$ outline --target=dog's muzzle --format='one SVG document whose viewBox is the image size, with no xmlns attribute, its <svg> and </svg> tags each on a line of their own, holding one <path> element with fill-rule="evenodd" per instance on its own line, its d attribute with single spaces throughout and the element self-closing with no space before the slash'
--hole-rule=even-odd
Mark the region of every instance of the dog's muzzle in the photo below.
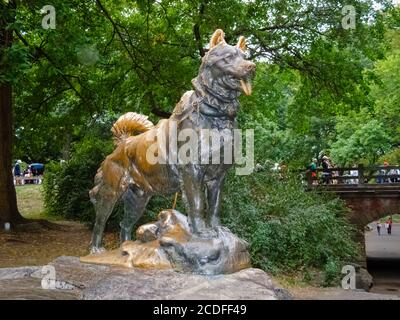
<svg viewBox="0 0 400 320">
<path fill-rule="evenodd" d="M 245 95 L 249 95 L 248 96 L 252 94 L 252 88 L 251 79 L 255 72 L 256 68 L 256 67 L 255 63 L 248 61 L 245 62 L 247 63 L 243 66 L 244 72 L 244 73 L 246 76 L 241 79 L 240 80 L 240 84 L 241 88 L 245 94 Z"/>
</svg>

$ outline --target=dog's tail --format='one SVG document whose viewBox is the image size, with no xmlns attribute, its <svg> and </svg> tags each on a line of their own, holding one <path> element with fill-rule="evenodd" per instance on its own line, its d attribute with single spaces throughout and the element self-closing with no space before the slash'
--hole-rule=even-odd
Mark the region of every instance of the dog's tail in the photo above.
<svg viewBox="0 0 400 320">
<path fill-rule="evenodd" d="M 149 121 L 147 116 L 132 112 L 128 112 L 120 117 L 114 124 L 111 130 L 114 136 L 114 142 L 116 146 L 122 141 L 131 136 L 139 134 L 149 130 L 155 126 L 151 121 Z"/>
</svg>

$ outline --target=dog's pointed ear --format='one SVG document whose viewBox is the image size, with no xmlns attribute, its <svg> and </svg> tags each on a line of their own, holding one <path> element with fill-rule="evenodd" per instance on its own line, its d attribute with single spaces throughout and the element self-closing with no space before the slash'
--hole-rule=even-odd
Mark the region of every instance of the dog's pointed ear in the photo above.
<svg viewBox="0 0 400 320">
<path fill-rule="evenodd" d="M 220 43 L 225 43 L 224 34 L 224 33 L 221 29 L 217 29 L 212 36 L 210 42 L 209 50 L 210 48 L 210 50 L 216 46 Z"/>
<path fill-rule="evenodd" d="M 244 52 L 248 51 L 247 50 L 247 47 L 246 40 L 244 36 L 240 36 L 239 41 L 238 39 L 237 47 L 240 49 Z"/>
</svg>

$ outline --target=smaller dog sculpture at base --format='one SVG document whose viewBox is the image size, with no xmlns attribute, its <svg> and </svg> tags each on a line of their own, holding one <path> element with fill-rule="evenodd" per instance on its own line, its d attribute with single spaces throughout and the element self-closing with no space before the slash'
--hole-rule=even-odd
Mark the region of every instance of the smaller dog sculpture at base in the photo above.
<svg viewBox="0 0 400 320">
<path fill-rule="evenodd" d="M 233 234 L 226 227 L 220 227 L 206 235 L 199 237 L 192 235 L 187 221 L 187 217 L 175 210 L 163 210 L 158 217 L 158 221 L 140 226 L 136 232 L 137 241 L 126 241 L 122 244 L 120 249 L 82 257 L 81 262 L 89 263 L 106 264 L 128 267 L 159 269 L 174 269 L 179 271 L 210 275 L 236 272 L 242 269 L 250 267 L 250 257 L 247 250 L 248 244 Z"/>
</svg>

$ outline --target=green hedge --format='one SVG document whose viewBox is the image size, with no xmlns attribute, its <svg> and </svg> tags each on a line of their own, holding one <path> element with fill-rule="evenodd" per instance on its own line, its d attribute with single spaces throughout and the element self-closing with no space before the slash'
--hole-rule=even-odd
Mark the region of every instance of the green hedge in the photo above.
<svg viewBox="0 0 400 320">
<path fill-rule="evenodd" d="M 104 158 L 112 149 L 112 143 L 93 138 L 87 138 L 80 143 L 73 146 L 72 158 L 66 162 L 52 162 L 46 165 L 46 169 L 43 183 L 45 208 L 47 213 L 51 215 L 60 216 L 66 219 L 77 220 L 84 222 L 90 222 L 94 221 L 94 212 L 93 207 L 89 199 L 88 191 L 92 188 L 94 176 L 101 162 Z"/>
</svg>

